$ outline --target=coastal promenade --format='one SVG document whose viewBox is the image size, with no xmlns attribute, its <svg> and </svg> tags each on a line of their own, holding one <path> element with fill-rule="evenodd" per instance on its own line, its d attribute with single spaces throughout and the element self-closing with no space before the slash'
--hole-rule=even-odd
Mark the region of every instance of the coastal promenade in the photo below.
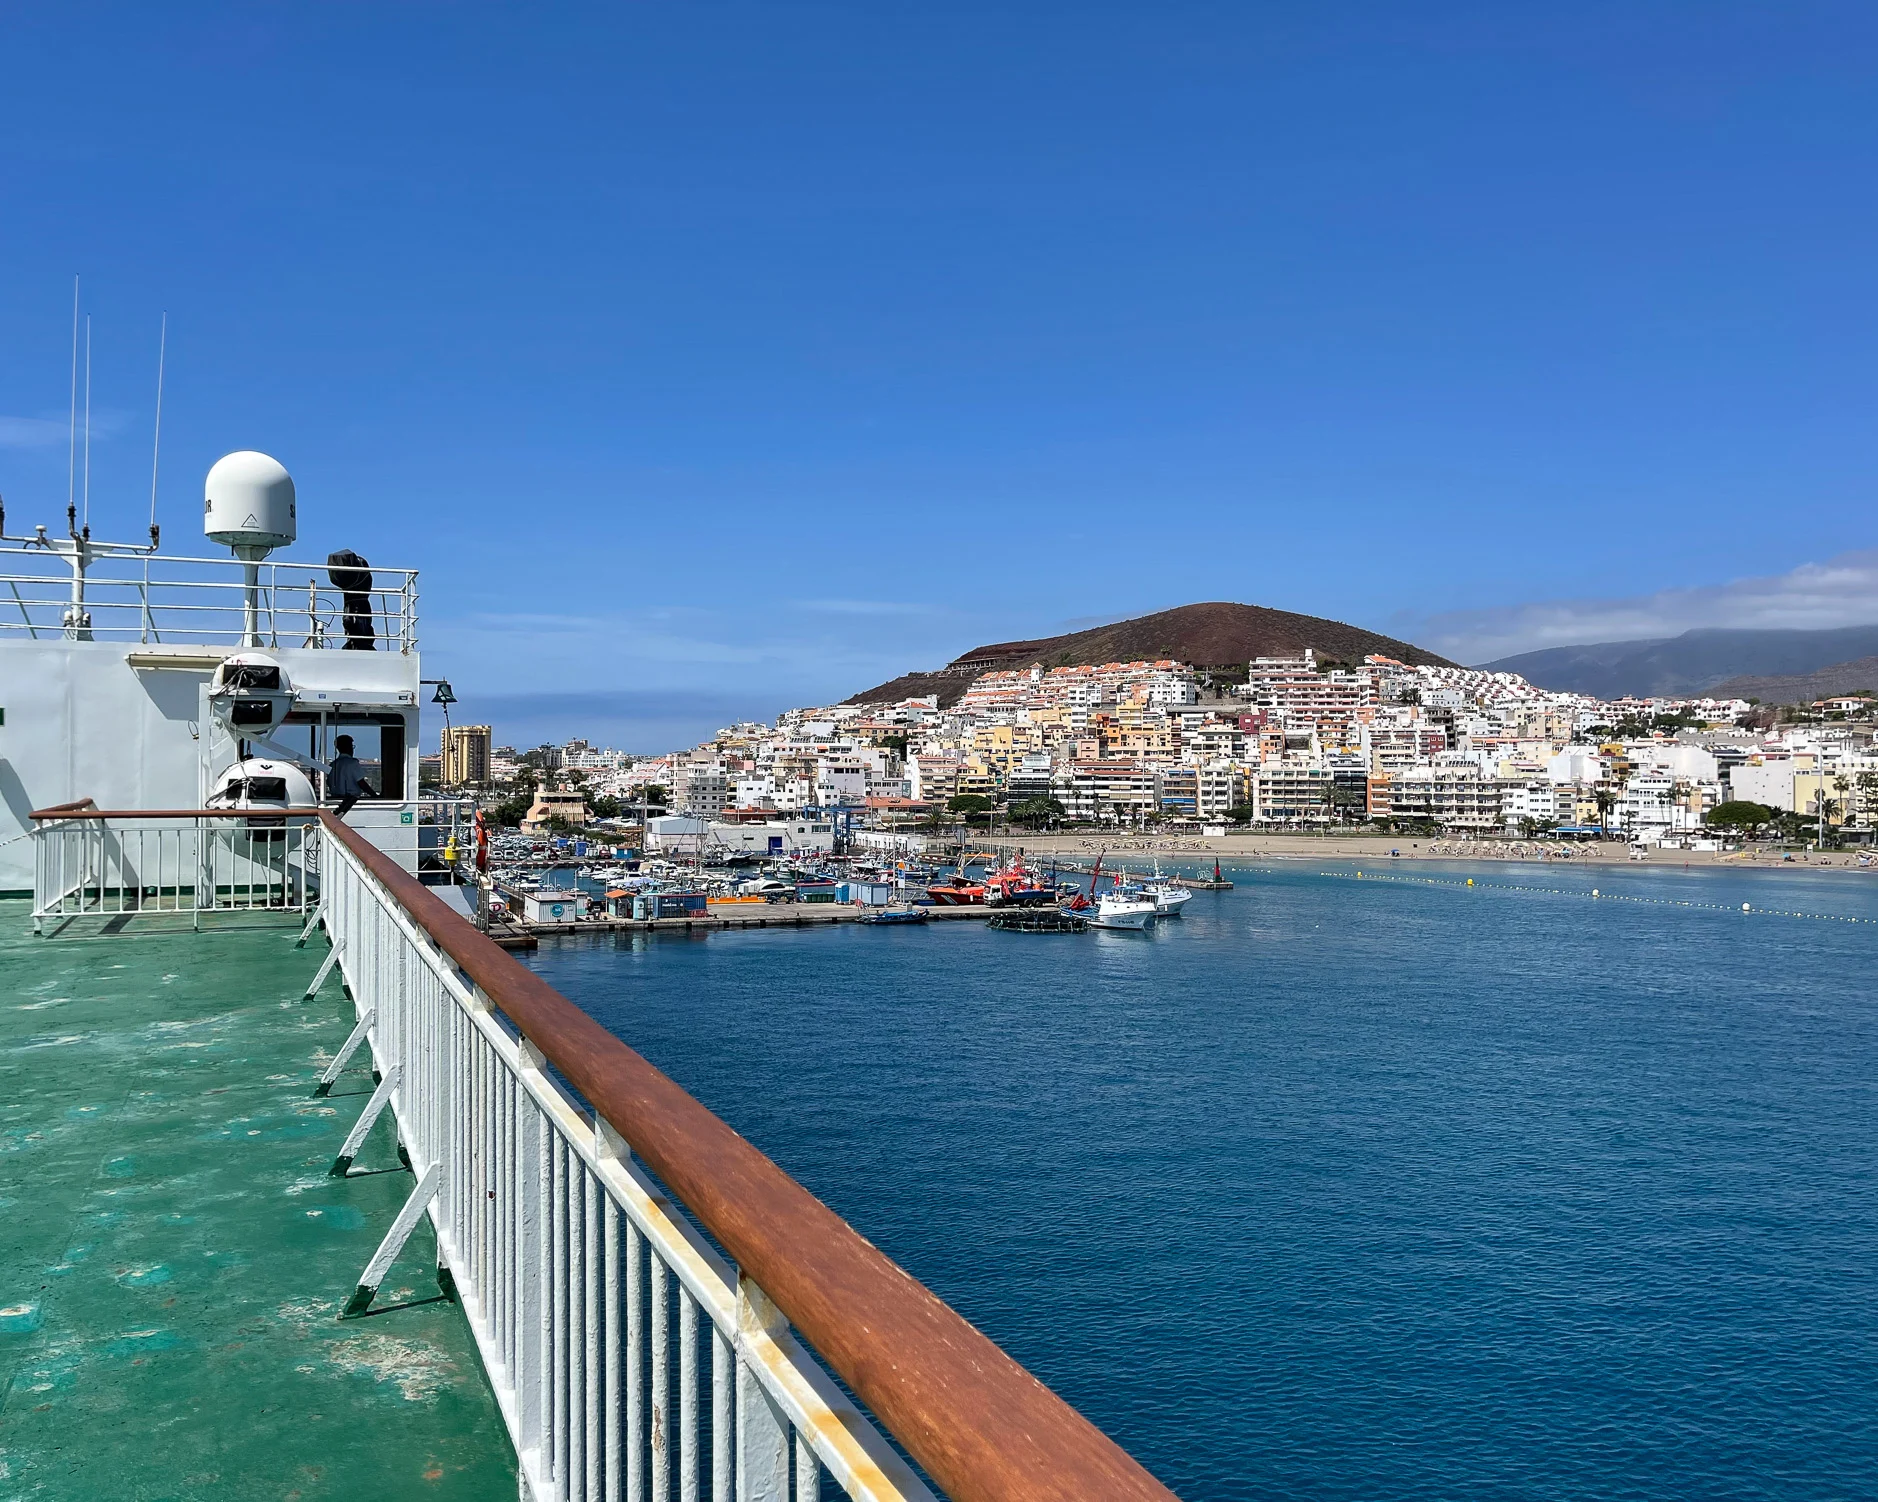
<svg viewBox="0 0 1878 1502">
<path fill-rule="evenodd" d="M 1840 850 L 1822 853 L 1765 848 L 1724 852 L 1649 848 L 1639 861 L 1621 841 L 1573 843 L 1499 838 L 1476 840 L 1399 836 L 1236 833 L 1220 837 L 1077 832 L 1053 834 L 1002 830 L 984 841 L 984 848 L 1007 852 L 1021 848 L 1028 857 L 1066 857 L 1091 861 L 1098 855 L 1130 863 L 1158 856 L 1166 860 L 1234 862 L 1335 860 L 1485 862 L 1546 860 L 1565 865 L 1619 865 L 1748 867 L 1754 869 L 1841 869 L 1865 875 L 1878 869 L 1858 867 L 1856 854 Z M 1568 849 L 1568 857 L 1547 853 Z"/>
</svg>

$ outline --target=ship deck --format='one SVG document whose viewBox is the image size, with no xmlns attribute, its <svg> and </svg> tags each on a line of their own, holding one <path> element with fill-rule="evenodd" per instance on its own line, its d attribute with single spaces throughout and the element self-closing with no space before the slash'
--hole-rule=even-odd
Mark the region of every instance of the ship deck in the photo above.
<svg viewBox="0 0 1878 1502">
<path fill-rule="evenodd" d="M 33 939 L 26 902 L 0 901 L 0 1499 L 515 1497 L 516 1459 L 460 1309 L 437 1297 L 430 1227 L 422 1223 L 382 1286 L 375 1312 L 341 1324 L 336 1315 L 409 1190 L 385 1112 L 346 1180 L 326 1173 L 372 1082 L 361 1052 L 328 1099 L 312 1098 L 315 1077 L 349 1032 L 353 1013 L 335 973 L 313 1001 L 301 999 L 326 949 L 319 937 L 300 950 L 278 920 L 203 933 L 157 929 Z"/>
</svg>

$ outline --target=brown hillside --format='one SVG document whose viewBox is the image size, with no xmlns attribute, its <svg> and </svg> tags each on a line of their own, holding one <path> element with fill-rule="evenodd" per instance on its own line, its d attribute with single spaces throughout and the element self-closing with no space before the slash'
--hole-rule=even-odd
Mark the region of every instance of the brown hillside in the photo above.
<svg viewBox="0 0 1878 1502">
<path fill-rule="evenodd" d="M 1753 698 L 1765 704 L 1788 705 L 1806 705 L 1824 698 L 1867 690 L 1878 690 L 1878 655 L 1823 667 L 1811 673 L 1787 676 L 1738 676 L 1704 691 L 1715 698 Z"/>
<path fill-rule="evenodd" d="M 1371 654 L 1383 654 L 1411 664 L 1450 665 L 1447 660 L 1413 645 L 1337 621 L 1237 603 L 1211 601 L 1052 638 L 987 644 L 965 653 L 937 672 L 908 674 L 854 696 L 849 702 L 892 702 L 911 696 L 938 692 L 942 706 L 955 703 L 979 672 L 1041 664 L 1052 667 L 1138 660 L 1172 659 L 1204 668 L 1242 668 L 1252 657 L 1300 655 L 1308 646 L 1321 658 L 1354 663 Z"/>
</svg>

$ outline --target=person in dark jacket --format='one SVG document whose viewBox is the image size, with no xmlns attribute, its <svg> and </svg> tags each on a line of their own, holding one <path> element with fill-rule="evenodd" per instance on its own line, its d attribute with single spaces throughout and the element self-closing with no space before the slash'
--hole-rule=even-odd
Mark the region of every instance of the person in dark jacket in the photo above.
<svg viewBox="0 0 1878 1502">
<path fill-rule="evenodd" d="M 371 592 L 373 581 L 367 560 L 350 549 L 329 553 L 328 570 L 331 586 L 342 593 L 342 627 L 345 638 L 344 650 L 374 650 L 374 612 Z"/>
</svg>

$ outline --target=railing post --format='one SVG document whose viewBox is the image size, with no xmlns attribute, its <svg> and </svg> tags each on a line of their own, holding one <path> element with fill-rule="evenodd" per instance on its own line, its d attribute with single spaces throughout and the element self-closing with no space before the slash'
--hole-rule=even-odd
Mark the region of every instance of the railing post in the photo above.
<svg viewBox="0 0 1878 1502">
<path fill-rule="evenodd" d="M 548 1359 L 544 1337 L 550 1291 L 548 1273 L 548 1212 L 551 1140 L 551 1127 L 544 1113 L 523 1093 L 519 1120 L 517 1246 L 517 1358 L 514 1376 L 519 1432 L 518 1453 L 522 1466 L 537 1479 L 546 1479 L 551 1445 L 546 1430 L 544 1390 L 548 1375 Z M 519 1044 L 520 1070 L 541 1073 L 546 1060 L 538 1048 L 524 1040 Z"/>
<path fill-rule="evenodd" d="M 737 1294 L 738 1347 L 736 1381 L 736 1502 L 788 1502 L 790 1465 L 788 1421 L 768 1393 L 742 1348 L 747 1335 L 767 1335 L 773 1338 L 787 1332 L 787 1322 L 771 1300 L 753 1283 L 740 1273 Z"/>
</svg>

